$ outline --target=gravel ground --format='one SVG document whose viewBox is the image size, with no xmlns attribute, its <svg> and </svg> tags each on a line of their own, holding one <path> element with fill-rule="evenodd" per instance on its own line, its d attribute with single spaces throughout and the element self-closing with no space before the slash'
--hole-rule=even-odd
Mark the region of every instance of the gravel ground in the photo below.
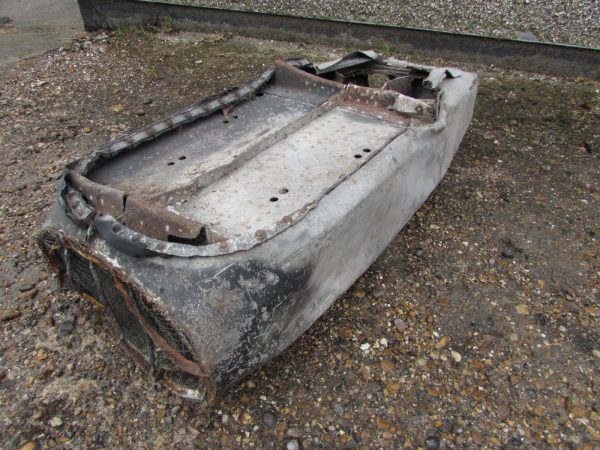
<svg viewBox="0 0 600 450">
<path fill-rule="evenodd" d="M 166 0 L 172 3 L 189 4 L 303 16 L 351 20 L 460 32 L 473 33 L 492 36 L 545 41 L 600 48 L 600 6 L 597 0 L 494 0 L 456 1 L 452 0 L 424 1 L 416 0 L 400 1 L 388 0 L 375 2 L 368 0 L 345 1 L 333 0 L 305 0 L 301 1 L 285 0 L 275 2 L 262 0 Z"/>
<path fill-rule="evenodd" d="M 303 54 L 317 60 L 332 58 L 349 50 L 313 44 L 258 41 L 224 34 L 146 34 L 134 31 L 111 34 L 88 34 L 63 49 L 22 63 L 16 71 L 0 73 L 0 241 L 4 250 L 0 256 L 0 444 L 5 448 L 288 448 L 451 448 L 474 447 L 591 449 L 600 446 L 600 271 L 598 238 L 600 187 L 600 83 L 591 80 L 558 78 L 479 67 L 465 67 L 480 72 L 481 86 L 474 120 L 444 181 L 377 261 L 329 311 L 285 353 L 227 393 L 210 410 L 173 396 L 136 368 L 119 344 L 104 311 L 76 294 L 57 292 L 32 238 L 54 200 L 61 166 L 91 148 L 201 97 L 254 76 L 278 57 Z M 414 55 L 396 55 L 434 64 L 448 64 L 452 61 L 426 60 Z"/>
</svg>

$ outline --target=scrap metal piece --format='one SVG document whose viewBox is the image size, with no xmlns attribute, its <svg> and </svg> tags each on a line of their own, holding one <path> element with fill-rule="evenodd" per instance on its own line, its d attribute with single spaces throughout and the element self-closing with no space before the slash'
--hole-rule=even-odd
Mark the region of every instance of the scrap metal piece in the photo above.
<svg viewBox="0 0 600 450">
<path fill-rule="evenodd" d="M 336 60 L 314 65 L 316 74 L 320 75 L 326 73 L 357 66 L 375 61 L 378 59 L 378 55 L 372 51 L 356 51 Z"/>
<path fill-rule="evenodd" d="M 478 81 L 477 76 L 463 71 L 416 66 L 366 50 L 320 66 L 303 59 L 280 62 L 251 82 L 201 101 L 68 164 L 60 184 L 58 200 L 37 240 L 62 286 L 96 299 L 111 314 L 126 346 L 143 367 L 179 395 L 210 402 L 219 390 L 230 386 L 289 346 L 362 274 L 421 205 L 445 174 L 472 116 Z M 373 75 L 388 77 L 383 88 L 368 86 Z"/>
</svg>

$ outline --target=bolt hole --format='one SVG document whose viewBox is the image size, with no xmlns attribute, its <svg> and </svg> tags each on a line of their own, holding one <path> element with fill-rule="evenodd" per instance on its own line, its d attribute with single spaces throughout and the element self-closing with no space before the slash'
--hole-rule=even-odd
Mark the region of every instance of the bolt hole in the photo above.
<svg viewBox="0 0 600 450">
<path fill-rule="evenodd" d="M 353 156 L 357 159 L 358 159 L 362 158 L 362 155 L 358 154 L 356 154 Z"/>
<path fill-rule="evenodd" d="M 255 96 L 260 97 L 264 95 L 265 94 L 261 92 L 255 94 L 257 95 Z"/>
<path fill-rule="evenodd" d="M 366 148 L 362 150 L 364 151 L 362 152 L 366 153 L 370 153 L 372 151 L 368 148 Z"/>
<path fill-rule="evenodd" d="M 186 156 L 181 156 L 177 159 L 181 160 L 185 160 L 186 158 Z"/>
<path fill-rule="evenodd" d="M 238 119 L 240 117 L 236 115 L 233 116 L 234 119 Z"/>
<path fill-rule="evenodd" d="M 286 194 L 290 191 L 286 188 L 283 188 L 279 190 L 279 193 L 282 194 Z"/>
<path fill-rule="evenodd" d="M 229 123 L 229 120 L 223 120 L 224 125 L 225 124 Z"/>
<path fill-rule="evenodd" d="M 272 197 L 268 200 L 271 202 L 276 202 L 278 201 L 278 197 Z"/>
<path fill-rule="evenodd" d="M 113 232 L 117 232 L 116 233 L 121 231 L 123 227 L 122 226 L 122 225 L 118 223 L 114 223 L 112 227 Z"/>
<path fill-rule="evenodd" d="M 168 162 L 167 165 L 169 166 L 173 166 L 175 163 L 171 161 L 172 162 Z"/>
</svg>

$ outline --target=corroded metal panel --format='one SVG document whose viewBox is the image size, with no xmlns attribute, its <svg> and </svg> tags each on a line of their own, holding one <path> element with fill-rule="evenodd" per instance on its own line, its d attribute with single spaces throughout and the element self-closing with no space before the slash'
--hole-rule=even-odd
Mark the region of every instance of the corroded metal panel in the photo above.
<svg viewBox="0 0 600 450">
<path fill-rule="evenodd" d="M 360 276 L 426 199 L 445 173 L 472 117 L 478 76 L 454 69 L 418 66 L 364 51 L 320 67 L 301 59 L 280 62 L 247 84 L 198 102 L 67 165 L 59 190 L 59 200 L 40 233 L 39 242 L 62 286 L 83 292 L 107 306 L 127 346 L 144 367 L 180 395 L 210 401 L 218 390 L 228 386 L 282 351 L 302 333 Z M 369 86 L 371 74 L 388 78 L 382 88 Z"/>
</svg>

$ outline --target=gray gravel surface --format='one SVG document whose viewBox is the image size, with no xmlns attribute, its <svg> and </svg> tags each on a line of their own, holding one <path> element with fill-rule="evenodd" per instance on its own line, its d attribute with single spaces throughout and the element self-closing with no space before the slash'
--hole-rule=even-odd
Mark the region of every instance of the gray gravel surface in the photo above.
<svg viewBox="0 0 600 450">
<path fill-rule="evenodd" d="M 122 348 L 105 311 L 80 295 L 54 291 L 54 282 L 32 238 L 55 199 L 61 166 L 101 143 L 158 118 L 201 97 L 250 79 L 277 58 L 303 54 L 317 61 L 336 57 L 350 50 L 309 43 L 259 41 L 223 34 L 151 34 L 135 32 L 88 34 L 62 49 L 24 62 L 14 71 L 0 74 L 0 276 L 0 446 L 7 449 L 64 448 L 349 448 L 597 448 L 600 444 L 600 264 L 598 238 L 600 219 L 600 83 L 591 80 L 560 78 L 463 65 L 480 73 L 481 85 L 474 120 L 444 181 L 375 263 L 306 334 L 281 355 L 207 408 L 176 398 L 140 370 Z M 454 63 L 397 54 L 420 62 L 441 65 Z"/>
<path fill-rule="evenodd" d="M 400 1 L 388 0 L 372 1 L 364 0 L 350 1 L 328 0 L 286 0 L 274 1 L 252 0 L 168 0 L 172 3 L 190 4 L 304 16 L 351 20 L 479 34 L 493 36 L 532 40 L 537 40 L 600 48 L 600 3 L 596 0 L 571 0 L 567 1 L 555 0 L 478 0 L 470 1 L 450 0 L 432 1 L 410 0 Z"/>
</svg>

